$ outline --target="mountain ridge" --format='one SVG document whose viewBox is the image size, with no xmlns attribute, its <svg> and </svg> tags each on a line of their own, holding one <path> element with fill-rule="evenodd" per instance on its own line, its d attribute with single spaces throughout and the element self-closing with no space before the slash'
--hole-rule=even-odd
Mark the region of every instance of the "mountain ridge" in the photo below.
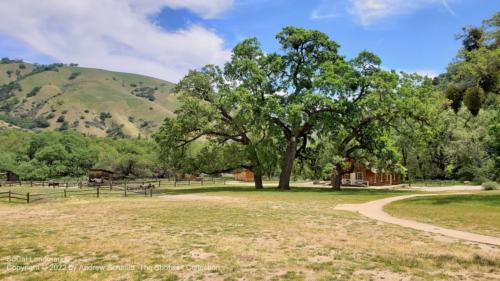
<svg viewBox="0 0 500 281">
<path fill-rule="evenodd" d="M 128 136 L 135 137 L 151 134 L 161 123 L 166 117 L 173 116 L 178 105 L 177 96 L 172 91 L 175 84 L 167 81 L 142 75 L 94 68 L 79 67 L 75 64 L 66 65 L 62 64 L 41 65 L 28 63 L 18 60 L 1 59 L 0 64 L 0 119 L 2 123 L 0 127 L 22 127 L 27 129 L 44 130 L 74 130 L 87 134 L 99 136 Z"/>
</svg>

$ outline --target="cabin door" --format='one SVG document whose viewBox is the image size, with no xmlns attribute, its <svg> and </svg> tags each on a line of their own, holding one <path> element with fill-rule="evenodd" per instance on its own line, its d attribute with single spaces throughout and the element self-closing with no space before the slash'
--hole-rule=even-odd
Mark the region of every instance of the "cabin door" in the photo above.
<svg viewBox="0 0 500 281">
<path fill-rule="evenodd" d="M 350 176 L 350 184 L 356 184 L 356 173 L 351 173 Z"/>
</svg>

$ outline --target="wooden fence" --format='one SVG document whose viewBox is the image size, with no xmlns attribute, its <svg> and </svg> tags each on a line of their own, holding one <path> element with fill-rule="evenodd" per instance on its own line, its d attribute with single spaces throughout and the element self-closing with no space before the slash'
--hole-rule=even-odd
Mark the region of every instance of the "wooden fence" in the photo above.
<svg viewBox="0 0 500 281">
<path fill-rule="evenodd" d="M 79 196 L 88 196 L 97 198 L 108 195 L 117 195 L 127 197 L 131 195 L 142 195 L 146 197 L 153 197 L 153 188 L 133 189 L 129 189 L 126 185 L 122 188 L 118 187 L 114 189 L 97 186 L 96 188 L 84 189 L 77 189 L 71 190 L 66 188 L 62 190 L 58 191 L 42 193 L 32 193 L 28 192 L 24 193 L 10 191 L 0 192 L 0 200 L 8 201 L 10 203 L 29 203 L 45 199 L 64 198 Z"/>
<path fill-rule="evenodd" d="M 173 186 L 176 187 L 179 185 L 203 185 L 207 183 L 210 184 L 222 183 L 224 186 L 226 183 L 226 178 L 218 178 L 213 177 L 209 178 L 201 178 L 197 180 L 189 180 L 191 179 L 183 180 L 178 180 L 176 177 L 173 181 Z"/>
<path fill-rule="evenodd" d="M 112 195 L 117 195 L 126 197 L 135 195 L 152 197 L 155 189 L 164 187 L 193 186 L 197 185 L 201 186 L 205 185 L 226 184 L 226 179 L 221 177 L 207 177 L 194 180 L 179 180 L 174 177 L 171 179 L 154 179 L 134 180 L 130 181 L 126 180 L 118 180 L 101 183 L 90 183 L 86 181 L 60 181 L 56 180 L 42 181 L 1 182 L 0 186 L 7 187 L 49 187 L 54 190 L 50 192 L 37 193 L 23 192 L 16 188 L 16 191 L 3 191 L 0 188 L 0 201 L 28 203 L 46 199 L 57 198 L 64 198 L 76 196 L 88 196 L 97 197 Z"/>
</svg>

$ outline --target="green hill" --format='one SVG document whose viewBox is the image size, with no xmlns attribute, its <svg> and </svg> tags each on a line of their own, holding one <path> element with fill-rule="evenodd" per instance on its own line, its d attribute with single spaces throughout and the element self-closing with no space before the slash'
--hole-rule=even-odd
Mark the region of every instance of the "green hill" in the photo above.
<svg viewBox="0 0 500 281">
<path fill-rule="evenodd" d="M 58 64 L 46 65 L 36 65 L 23 62 L 3 59 L 0 63 L 0 114 L 1 126 L 16 126 L 30 129 L 53 130 L 75 130 L 85 133 L 100 136 L 124 134 L 130 136 L 147 135 L 154 131 L 166 117 L 172 116 L 177 104 L 176 94 L 171 93 L 174 84 L 166 81 L 140 75 L 116 72 Z"/>
</svg>

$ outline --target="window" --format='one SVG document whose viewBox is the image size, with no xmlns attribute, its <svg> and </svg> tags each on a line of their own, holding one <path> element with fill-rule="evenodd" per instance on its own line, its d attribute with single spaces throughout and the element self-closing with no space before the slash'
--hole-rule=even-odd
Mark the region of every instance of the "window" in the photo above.
<svg viewBox="0 0 500 281">
<path fill-rule="evenodd" d="M 357 172 L 356 175 L 356 181 L 362 181 L 363 179 L 363 173 L 359 172 Z"/>
</svg>

